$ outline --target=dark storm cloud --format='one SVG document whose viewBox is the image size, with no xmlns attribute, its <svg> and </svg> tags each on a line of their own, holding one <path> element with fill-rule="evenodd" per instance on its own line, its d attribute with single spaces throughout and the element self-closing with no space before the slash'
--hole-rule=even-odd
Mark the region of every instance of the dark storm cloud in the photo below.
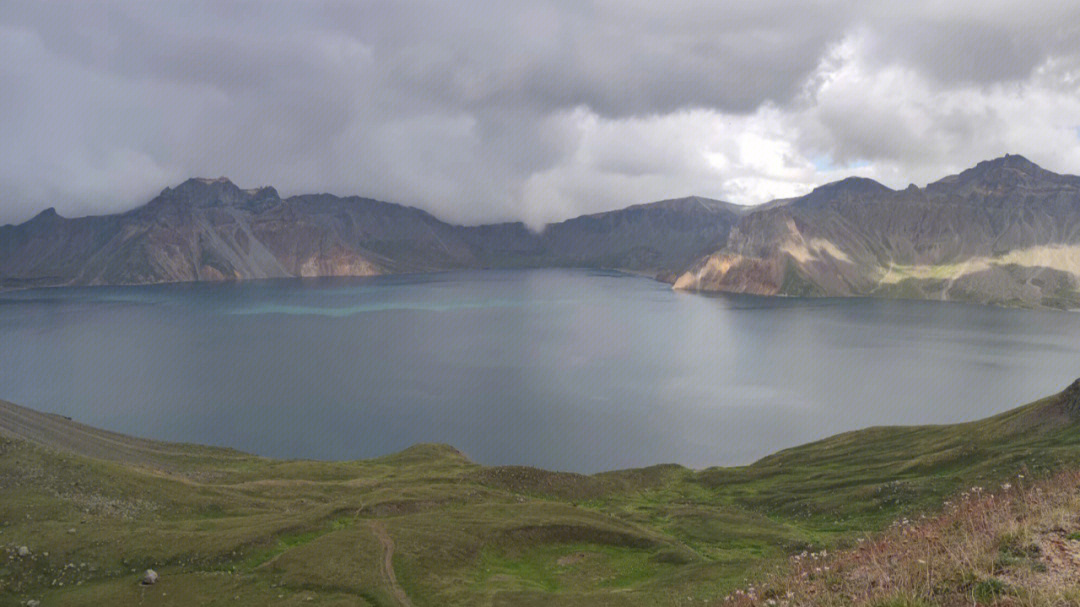
<svg viewBox="0 0 1080 607">
<path fill-rule="evenodd" d="M 1023 79 L 1049 57 L 1069 57 L 1075 60 L 1080 52 L 1080 3 L 1065 1 L 1023 3 L 994 0 L 986 2 L 921 2 L 866 5 L 860 18 L 874 30 L 878 39 L 872 52 L 884 60 L 900 60 L 914 66 L 940 81 L 951 84 L 970 82 L 982 84 Z"/>
<path fill-rule="evenodd" d="M 384 84 L 419 99 L 462 110 L 512 107 L 546 111 L 584 105 L 605 116 L 667 112 L 688 106 L 750 111 L 764 100 L 790 97 L 825 48 L 837 23 L 824 11 L 812 8 L 783 11 L 773 2 L 751 3 L 753 9 L 732 10 L 710 2 L 660 9 L 658 3 L 597 3 L 531 4 L 497 2 L 471 5 L 469 12 L 452 3 L 413 5 L 409 16 L 394 21 L 399 28 L 370 37 Z M 374 14 L 348 15 L 344 20 L 362 24 Z"/>
<path fill-rule="evenodd" d="M 474 221 L 522 218 L 535 222 L 661 197 L 697 193 L 752 202 L 793 193 L 853 167 L 893 182 L 919 178 L 958 162 L 1011 150 L 1039 137 L 1045 158 L 1067 165 L 1075 146 L 1074 105 L 1080 12 L 1072 3 L 912 3 L 766 0 L 755 2 L 156 2 L 4 3 L 0 15 L 0 222 L 21 220 L 49 205 L 68 215 L 116 211 L 143 202 L 162 188 L 192 175 L 227 175 L 244 187 L 272 183 L 284 193 L 315 191 L 362 194 L 423 206 L 451 220 Z"/>
</svg>

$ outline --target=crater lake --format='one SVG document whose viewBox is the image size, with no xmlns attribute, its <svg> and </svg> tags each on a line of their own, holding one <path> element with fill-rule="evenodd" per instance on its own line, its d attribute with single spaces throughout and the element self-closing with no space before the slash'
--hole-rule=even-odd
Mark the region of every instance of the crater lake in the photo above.
<svg viewBox="0 0 1080 607">
<path fill-rule="evenodd" d="M 743 464 L 780 449 L 844 431 L 875 425 L 942 423 L 977 419 L 1031 401 L 1075 379 L 1080 359 L 1080 314 L 1065 312 L 1007 309 L 950 303 L 856 299 L 794 299 L 686 294 L 644 277 L 612 272 L 565 270 L 466 271 L 462 272 L 369 278 L 50 289 L 0 292 L 0 398 L 115 431 L 150 438 L 219 445 L 263 455 L 288 458 L 353 459 L 387 454 L 421 442 L 449 443 L 483 464 L 520 464 L 587 473 L 670 462 L 696 467 Z"/>
</svg>

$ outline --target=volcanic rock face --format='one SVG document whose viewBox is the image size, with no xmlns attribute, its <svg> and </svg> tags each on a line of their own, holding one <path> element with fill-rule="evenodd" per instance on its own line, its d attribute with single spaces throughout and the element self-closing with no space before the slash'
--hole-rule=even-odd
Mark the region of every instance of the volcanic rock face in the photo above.
<svg viewBox="0 0 1080 607">
<path fill-rule="evenodd" d="M 192 179 L 165 191 L 145 206 L 120 215 L 65 220 L 50 209 L 22 225 L 0 227 L 0 286 L 98 285 L 291 277 L 354 276 L 483 267 L 585 266 L 675 273 L 709 250 L 722 246 L 739 213 L 731 204 L 697 198 L 674 200 L 582 217 L 551 226 L 537 235 L 520 223 L 467 227 L 448 224 L 419 209 L 362 198 L 312 194 L 282 199 L 272 187 L 244 190 L 225 179 Z"/>
<path fill-rule="evenodd" d="M 582 216 L 549 226 L 542 235 L 546 256 L 559 265 L 592 266 L 638 270 L 681 270 L 710 249 L 717 248 L 727 241 L 730 229 L 743 209 L 728 203 L 699 197 L 688 197 L 629 207 L 619 211 Z"/>
<path fill-rule="evenodd" d="M 624 269 L 654 274 L 679 289 L 798 296 L 870 296 L 945 299 L 1032 306 L 1080 307 L 1080 177 L 1054 174 L 1019 156 L 1005 156 L 920 188 L 893 190 L 869 179 L 852 178 L 822 186 L 804 196 L 747 209 L 699 197 L 675 199 L 552 223 L 537 235 L 519 223 L 456 227 L 414 208 L 362 198 L 310 195 L 281 198 L 273 188 L 242 189 L 225 179 L 192 179 L 164 191 L 147 205 L 120 215 L 66 219 L 49 209 L 24 224 L 0 227 L 0 287 L 90 284 L 115 284 L 321 276 L 352 276 L 471 268 L 569 266 Z"/>
<path fill-rule="evenodd" d="M 193 179 L 166 191 L 145 206 L 121 215 L 67 220 L 54 215 L 40 215 L 26 224 L 6 227 L 0 233 L 0 270 L 6 284 L 134 284 L 160 282 L 222 280 L 314 275 L 365 275 L 387 270 L 389 265 L 372 252 L 359 252 L 352 244 L 364 236 L 349 227 L 375 202 L 359 200 L 340 214 L 331 209 L 315 214 L 306 212 L 304 200 L 281 200 L 272 188 L 242 190 L 227 180 Z M 418 211 L 386 204 L 399 214 L 418 215 L 421 222 L 426 218 Z M 375 233 L 372 238 L 392 236 L 390 229 Z"/>
<path fill-rule="evenodd" d="M 806 196 L 746 215 L 736 224 L 726 245 L 694 263 L 675 283 L 676 288 L 780 295 L 877 296 L 964 300 L 990 303 L 1068 307 L 1080 304 L 1080 177 L 1053 174 L 1018 156 L 1005 156 L 926 186 L 894 191 L 867 179 L 851 179 L 820 187 Z"/>
</svg>

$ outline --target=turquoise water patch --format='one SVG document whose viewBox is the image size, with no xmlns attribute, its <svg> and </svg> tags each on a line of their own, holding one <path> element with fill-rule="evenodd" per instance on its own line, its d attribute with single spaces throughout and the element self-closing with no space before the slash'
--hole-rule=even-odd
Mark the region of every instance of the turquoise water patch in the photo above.
<svg viewBox="0 0 1080 607">
<path fill-rule="evenodd" d="M 480 301 L 440 303 L 436 302 L 377 302 L 338 307 L 269 303 L 262 303 L 243 308 L 230 310 L 226 313 L 233 315 L 253 315 L 274 314 L 298 316 L 318 316 L 340 318 L 375 312 L 403 311 L 446 312 L 500 308 L 563 305 L 572 304 L 571 300 L 552 300 L 534 301 L 508 300 Z"/>
</svg>

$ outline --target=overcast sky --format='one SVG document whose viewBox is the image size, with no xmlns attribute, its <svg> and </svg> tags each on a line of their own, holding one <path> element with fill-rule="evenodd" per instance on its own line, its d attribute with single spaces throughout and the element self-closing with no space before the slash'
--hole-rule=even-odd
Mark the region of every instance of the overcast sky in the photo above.
<svg viewBox="0 0 1080 607">
<path fill-rule="evenodd" d="M 356 194 L 419 206 L 456 223 L 522 219 L 532 224 L 664 198 L 696 194 L 747 204 L 803 193 L 817 184 L 858 173 L 895 187 L 924 183 L 1007 152 L 1020 153 L 1051 170 L 1080 174 L 1080 2 L 918 1 L 731 1 L 405 2 L 23 2 L 0 2 L 0 223 L 19 222 L 52 205 L 65 217 L 129 209 L 190 176 L 227 176 L 242 187 L 274 184 L 282 195 L 312 192 Z"/>
</svg>

